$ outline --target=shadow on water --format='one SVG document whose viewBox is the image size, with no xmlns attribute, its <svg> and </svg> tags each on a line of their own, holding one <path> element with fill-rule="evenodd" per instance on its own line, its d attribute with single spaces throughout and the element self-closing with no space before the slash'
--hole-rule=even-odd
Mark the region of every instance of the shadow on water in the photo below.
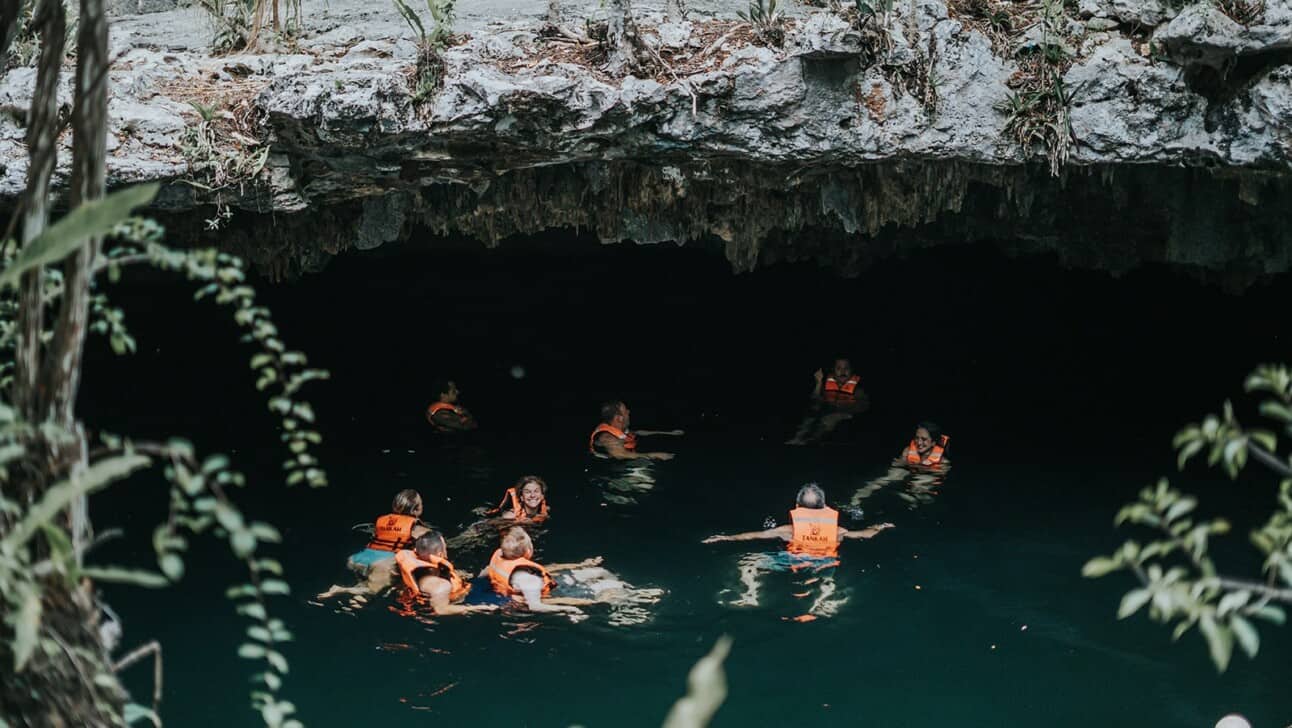
<svg viewBox="0 0 1292 728">
<path fill-rule="evenodd" d="M 1231 709 L 1246 713 L 1255 725 L 1281 725 L 1292 711 L 1281 654 L 1292 646 L 1286 631 L 1264 630 L 1262 656 L 1215 675 L 1196 637 L 1172 646 L 1165 631 L 1140 618 L 1118 623 L 1114 615 L 1125 581 L 1081 579 L 1081 563 L 1121 542 L 1111 516 L 1140 486 L 1174 470 L 1169 438 L 1178 427 L 1235 395 L 1252 364 L 1292 358 L 1284 331 L 1286 276 L 1234 297 L 1158 269 L 1114 278 L 1060 270 L 1047 260 L 1005 260 L 982 248 L 925 251 L 846 281 L 800 265 L 732 277 L 718 258 L 690 250 L 590 246 L 556 256 L 507 247 L 484 254 L 409 250 L 340 257 L 322 274 L 262 291 L 288 341 L 334 375 L 310 394 L 321 417 L 331 486 L 320 491 L 282 489 L 274 423 L 255 396 L 233 325 L 218 311 L 187 303 L 185 287 L 149 279 L 119 293 L 142 352 L 129 361 L 91 350 L 82 405 L 89 421 L 112 431 L 143 436 L 188 435 L 205 451 L 230 451 L 255 484 L 240 494 L 247 511 L 284 531 L 279 550 L 295 595 L 272 606 L 296 634 L 285 692 L 312 727 L 379 723 L 655 726 L 682 690 L 687 669 L 723 633 L 734 635 L 729 698 L 717 726 L 797 724 L 904 726 L 1206 726 Z M 533 471 L 548 480 L 552 520 L 536 538 L 539 561 L 576 561 L 598 555 L 625 582 L 666 591 L 645 623 L 621 627 L 607 607 L 592 607 L 587 621 L 504 613 L 442 619 L 413 613 L 388 596 L 351 611 L 308 605 L 308 597 L 349 577 L 343 562 L 366 541 L 350 527 L 385 512 L 395 491 L 412 487 L 423 493 L 427 520 L 454 536 L 520 476 Z M 166 592 L 109 591 L 125 621 L 127 644 L 155 637 L 166 645 L 167 720 L 181 726 L 247 725 L 247 664 L 232 651 L 243 631 L 221 593 L 239 574 L 216 546 L 196 544 L 184 585 Z M 699 544 L 703 537 L 784 523 L 799 484 L 821 482 L 831 503 L 864 510 L 847 528 L 891 520 L 897 528 L 841 547 L 838 565 L 820 573 L 760 572 L 758 606 L 731 605 L 746 588 L 740 568 L 765 559 L 770 543 Z M 820 446 L 784 448 L 801 413 L 813 370 L 838 353 L 850 353 L 873 407 Z M 666 445 L 678 458 L 645 466 L 593 462 L 585 448 L 601 399 L 630 401 L 635 427 L 686 429 Z M 151 563 L 149 536 L 165 502 L 157 485 L 143 482 L 93 501 L 99 528 L 123 526 L 129 535 L 100 554 L 104 562 Z M 924 482 L 887 470 L 919 421 L 930 417 L 956 436 L 955 467 L 944 482 Z M 1272 485 L 1252 477 L 1231 485 L 1205 472 L 1177 476 L 1210 509 L 1251 520 L 1272 500 Z M 423 418 L 431 378 L 455 377 L 483 429 L 459 440 L 431 435 Z M 450 554 L 459 567 L 478 573 L 494 547 L 488 529 Z M 1202 325 L 1224 321 L 1226 347 L 1214 346 Z"/>
</svg>

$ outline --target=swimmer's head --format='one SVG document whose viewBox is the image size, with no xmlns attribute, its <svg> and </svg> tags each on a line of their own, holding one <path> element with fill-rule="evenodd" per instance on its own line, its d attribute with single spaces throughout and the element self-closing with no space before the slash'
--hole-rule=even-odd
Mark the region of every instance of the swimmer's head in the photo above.
<svg viewBox="0 0 1292 728">
<path fill-rule="evenodd" d="M 840 357 L 835 359 L 833 366 L 833 374 L 836 379 L 845 379 L 852 375 L 852 370 L 851 363 L 848 358 Z"/>
<path fill-rule="evenodd" d="M 424 559 L 430 556 L 445 558 L 447 554 L 446 542 L 442 533 L 433 529 L 420 536 L 414 543 L 414 551 L 418 557 Z"/>
<path fill-rule="evenodd" d="M 624 402 L 617 400 L 611 400 L 602 404 L 600 411 L 600 416 L 603 423 L 608 424 L 621 430 L 627 429 L 629 418 L 629 410 Z"/>
<path fill-rule="evenodd" d="M 401 515 L 409 515 L 415 517 L 420 517 L 423 512 L 423 505 L 421 497 L 417 491 L 412 489 L 406 489 L 399 492 L 395 497 L 392 504 L 392 512 Z"/>
<path fill-rule="evenodd" d="M 523 528 L 516 526 L 507 530 L 502 537 L 501 552 L 503 559 L 529 558 L 533 553 L 533 546 L 531 538 Z"/>
<path fill-rule="evenodd" d="M 918 423 L 914 438 L 917 450 L 921 453 L 928 452 L 941 438 L 941 429 L 937 424 L 927 421 Z"/>
<path fill-rule="evenodd" d="M 796 502 L 798 506 L 811 509 L 817 509 L 825 507 L 825 496 L 822 488 L 815 483 L 808 483 L 800 488 L 796 498 Z"/>
<path fill-rule="evenodd" d="M 521 477 L 514 486 L 521 502 L 527 509 L 537 509 L 544 502 L 547 491 L 547 485 L 543 479 L 535 475 L 527 475 Z"/>
<path fill-rule="evenodd" d="M 459 392 L 455 382 L 451 380 L 437 379 L 432 384 L 432 394 L 436 396 L 439 401 L 447 403 L 454 403 L 457 401 Z"/>
</svg>

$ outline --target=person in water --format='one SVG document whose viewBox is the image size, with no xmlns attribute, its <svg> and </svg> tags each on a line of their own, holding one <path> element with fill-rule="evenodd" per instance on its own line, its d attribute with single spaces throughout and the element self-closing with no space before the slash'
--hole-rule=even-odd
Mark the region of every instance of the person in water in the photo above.
<svg viewBox="0 0 1292 728">
<path fill-rule="evenodd" d="M 546 498 L 547 485 L 543 479 L 535 475 L 525 475 L 518 480 L 515 485 L 507 489 L 498 507 L 488 512 L 489 515 L 497 514 L 499 518 L 513 520 L 518 523 L 535 523 L 545 521 L 549 516 L 549 510 Z"/>
<path fill-rule="evenodd" d="M 460 393 L 454 381 L 437 380 L 433 386 L 433 391 L 437 393 L 437 400 L 428 407 L 426 416 L 429 423 L 435 428 L 437 432 L 446 433 L 474 430 L 478 426 L 473 416 L 464 408 L 458 404 Z"/>
<path fill-rule="evenodd" d="M 500 503 L 494 509 L 483 506 L 472 510 L 474 514 L 486 517 L 469 525 L 459 534 L 449 540 L 449 545 L 456 549 L 486 545 L 495 539 L 500 521 L 537 525 L 546 521 L 551 516 L 546 497 L 548 488 L 546 483 L 541 477 L 534 475 L 524 475 L 514 485 L 506 490 Z"/>
<path fill-rule="evenodd" d="M 442 534 L 435 530 L 428 530 L 415 541 L 412 549 L 401 549 L 395 553 L 395 560 L 403 583 L 412 595 L 424 598 L 435 615 L 463 614 L 476 611 L 490 611 L 498 608 L 494 605 L 466 605 L 462 604 L 472 586 L 454 567 L 448 559 L 446 543 Z"/>
<path fill-rule="evenodd" d="M 887 473 L 870 481 L 856 492 L 849 504 L 854 508 L 859 507 L 862 501 L 891 483 L 909 481 L 909 489 L 898 495 L 913 507 L 931 502 L 937 493 L 935 488 L 943 483 L 951 465 L 948 451 L 949 439 L 935 423 L 926 421 L 918 424 L 911 441 L 893 461 Z"/>
<path fill-rule="evenodd" d="M 901 466 L 916 472 L 936 472 L 950 467 L 950 460 L 947 451 L 949 444 L 949 436 L 942 433 L 939 427 L 934 423 L 926 421 L 917 425 L 913 438 L 908 445 L 893 463 L 894 466 Z"/>
<path fill-rule="evenodd" d="M 523 606 L 534 612 L 562 612 L 577 616 L 584 614 L 578 607 L 601 603 L 619 607 L 653 603 L 662 595 L 662 590 L 634 588 L 601 566 L 601 557 L 590 558 L 580 562 L 543 566 L 532 560 L 534 552 L 532 541 L 524 528 L 515 525 L 503 534 L 500 547 L 492 554 L 489 564 L 480 574 L 488 578 L 492 589 L 499 595 L 510 598 L 514 604 Z M 552 596 L 553 590 L 561 592 L 561 596 Z"/>
<path fill-rule="evenodd" d="M 836 358 L 831 374 L 826 377 L 820 368 L 814 374 L 815 383 L 811 396 L 811 403 L 808 414 L 800 425 L 796 433 L 786 444 L 801 445 L 816 441 L 830 434 L 843 422 L 864 411 L 868 403 L 865 393 L 860 387 L 860 377 L 853 373 L 850 360 L 846 358 Z"/>
<path fill-rule="evenodd" d="M 589 452 L 595 456 L 603 459 L 626 460 L 641 459 L 668 460 L 674 457 L 673 453 L 663 452 L 638 452 L 637 447 L 637 436 L 664 435 L 680 436 L 685 433 L 678 429 L 663 431 L 645 430 L 634 432 L 629 429 L 630 413 L 626 403 L 616 400 L 603 403 L 600 413 L 601 421 L 591 434 L 589 441 Z"/>
<path fill-rule="evenodd" d="M 406 488 L 395 495 L 390 512 L 376 519 L 373 537 L 365 549 L 354 554 L 348 560 L 348 566 L 360 576 L 360 582 L 352 587 L 334 585 L 317 597 L 321 599 L 344 594 L 362 597 L 379 593 L 390 585 L 396 572 L 395 557 L 397 551 L 409 548 L 415 540 L 431 530 L 419 520 L 423 512 L 423 503 L 419 492 Z"/>
<path fill-rule="evenodd" d="M 718 534 L 704 539 L 701 543 L 779 539 L 787 542 L 786 551 L 774 554 L 752 554 L 740 561 L 740 578 L 747 591 L 732 604 L 738 606 L 758 606 L 758 573 L 765 571 L 798 571 L 806 569 L 814 573 L 826 571 L 837 565 L 838 546 L 844 539 L 869 539 L 882 531 L 893 527 L 892 523 L 882 523 L 854 532 L 838 526 L 838 512 L 827 506 L 823 490 L 816 484 L 810 483 L 801 487 L 796 497 L 796 507 L 790 511 L 790 524 L 764 530 L 727 535 Z M 813 578 L 820 586 L 820 595 L 807 614 L 795 619 L 805 620 L 833 613 L 841 602 L 832 602 L 829 598 L 835 590 L 832 576 L 826 572 L 820 579 Z"/>
</svg>

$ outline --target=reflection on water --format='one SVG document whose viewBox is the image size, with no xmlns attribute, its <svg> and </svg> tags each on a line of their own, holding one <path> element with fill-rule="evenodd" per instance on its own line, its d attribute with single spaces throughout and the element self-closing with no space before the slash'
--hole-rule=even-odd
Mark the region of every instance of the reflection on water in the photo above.
<svg viewBox="0 0 1292 728">
<path fill-rule="evenodd" d="M 902 487 L 895 493 L 911 510 L 933 503 L 951 469 L 951 464 L 947 462 L 936 469 L 919 468 L 913 469 L 903 465 L 894 465 L 884 474 L 869 481 L 854 493 L 849 503 L 843 510 L 847 512 L 855 519 L 859 520 L 864 512 L 862 505 L 865 501 L 890 486 L 898 484 Z"/>
<path fill-rule="evenodd" d="M 764 578 L 775 579 L 769 575 L 789 574 L 788 582 L 777 586 L 787 590 L 792 597 L 807 605 L 803 613 L 783 618 L 801 622 L 811 621 L 821 617 L 834 616 L 848 601 L 848 592 L 840 593 L 834 577 L 835 568 L 841 564 L 835 557 L 816 557 L 793 554 L 786 551 L 746 553 L 737 562 L 741 590 L 732 596 L 735 590 L 728 589 L 719 594 L 719 604 L 735 608 L 754 608 L 760 606 L 760 594 Z"/>
<path fill-rule="evenodd" d="M 618 506 L 638 504 L 640 497 L 654 489 L 656 484 L 653 461 L 647 460 L 635 460 L 631 461 L 596 462 L 587 470 L 589 483 L 600 491 L 603 501 Z"/>
</svg>

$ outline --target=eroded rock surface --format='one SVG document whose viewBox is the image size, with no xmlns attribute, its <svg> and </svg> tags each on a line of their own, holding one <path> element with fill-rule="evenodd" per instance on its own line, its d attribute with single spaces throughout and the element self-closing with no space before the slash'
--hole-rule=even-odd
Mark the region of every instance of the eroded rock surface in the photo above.
<svg viewBox="0 0 1292 728">
<path fill-rule="evenodd" d="M 1242 275 L 1288 269 L 1292 244 L 1292 66 L 1288 66 L 1292 15 L 1287 0 L 1270 0 L 1262 21 L 1244 27 L 1205 2 L 1177 9 L 1163 0 L 1081 0 L 1079 17 L 1062 18 L 1030 43 L 1059 43 L 1076 55 L 1063 75 L 1074 142 L 1059 177 L 1046 173 L 1041 146 L 1022 147 L 1010 132 L 1008 107 L 1023 66 L 1015 52 L 1030 31 L 1016 27 L 1014 47 L 1003 49 L 973 14 L 936 0 L 897 3 L 886 52 L 877 54 L 873 36 L 826 10 L 797 9 L 783 49 L 753 45 L 731 17 L 736 5 L 695 6 L 686 22 L 669 22 L 648 6 L 639 20 L 669 64 L 652 78 L 611 78 L 599 69 L 590 51 L 541 39 L 536 32 L 547 3 L 521 3 L 522 15 L 504 16 L 487 3 L 460 10 L 465 38 L 447 52 L 444 87 L 423 103 L 414 103 L 409 77 L 418 51 L 411 35 L 385 4 L 306 1 L 307 32 L 290 52 L 212 58 L 198 46 L 198 10 L 178 10 L 122 19 L 112 31 L 122 58 L 113 74 L 110 178 L 116 184 L 152 179 L 171 182 L 156 204 L 183 232 L 200 232 L 186 211 L 220 202 L 237 212 L 223 234 L 275 269 L 317 266 L 335 251 L 387 244 L 420 231 L 471 235 L 492 244 L 510 234 L 560 227 L 591 229 L 605 241 L 703 241 L 720 245 L 738 269 L 785 257 L 818 257 L 851 271 L 879 253 L 944 238 L 1014 240 L 1008 245 L 1055 251 L 1070 262 L 1121 270 L 1138 261 L 1159 260 Z M 199 118 L 189 102 L 236 109 L 248 152 L 268 144 L 267 166 L 257 179 L 213 193 L 183 182 L 192 161 L 183 151 L 185 130 Z M 26 168 L 22 121 L 33 80 L 31 70 L 15 69 L 0 80 L 0 198 L 12 200 L 20 191 Z M 929 59 L 935 99 L 919 98 L 918 64 Z M 567 18 L 601 12 L 578 4 L 564 7 Z"/>
</svg>

